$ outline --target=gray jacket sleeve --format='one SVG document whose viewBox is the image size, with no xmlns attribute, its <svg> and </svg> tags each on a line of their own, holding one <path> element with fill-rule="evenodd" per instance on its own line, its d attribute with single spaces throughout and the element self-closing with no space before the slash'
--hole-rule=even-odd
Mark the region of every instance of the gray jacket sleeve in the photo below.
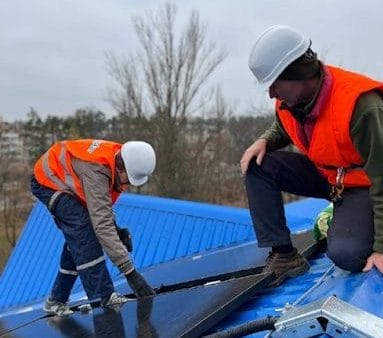
<svg viewBox="0 0 383 338">
<path fill-rule="evenodd" d="M 85 195 L 88 212 L 96 235 L 101 245 L 113 263 L 119 268 L 122 273 L 129 273 L 133 268 L 133 263 L 130 254 L 119 238 L 115 227 L 114 214 L 112 208 L 112 202 L 109 189 L 111 178 L 111 171 L 104 166 L 83 161 L 73 158 L 72 163 L 73 169 L 79 178 Z"/>
</svg>

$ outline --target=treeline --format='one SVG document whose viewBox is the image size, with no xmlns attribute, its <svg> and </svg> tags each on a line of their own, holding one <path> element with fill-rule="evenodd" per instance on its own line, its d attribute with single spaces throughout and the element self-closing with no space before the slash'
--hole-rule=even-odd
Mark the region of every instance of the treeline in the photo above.
<svg viewBox="0 0 383 338">
<path fill-rule="evenodd" d="M 22 136 L 27 155 L 29 168 L 28 172 L 32 172 L 32 165 L 55 141 L 70 139 L 93 138 L 111 140 L 123 143 L 129 140 L 144 140 L 152 144 L 156 151 L 158 159 L 155 173 L 142 192 L 168 197 L 195 200 L 206 202 L 245 206 L 245 199 L 242 179 L 239 167 L 239 160 L 243 152 L 272 122 L 272 115 L 231 117 L 218 114 L 214 117 L 205 118 L 201 117 L 189 118 L 184 118 L 180 121 L 166 119 L 160 114 L 147 117 L 133 117 L 121 114 L 108 118 L 104 112 L 90 109 L 79 109 L 73 115 L 65 117 L 49 116 L 45 119 L 41 118 L 36 110 L 31 110 L 26 121 L 17 122 Z"/>
</svg>

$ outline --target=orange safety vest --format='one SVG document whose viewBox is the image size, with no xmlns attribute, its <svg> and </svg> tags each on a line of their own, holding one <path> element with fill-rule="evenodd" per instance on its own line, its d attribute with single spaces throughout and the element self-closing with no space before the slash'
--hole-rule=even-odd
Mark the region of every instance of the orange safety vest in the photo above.
<svg viewBox="0 0 383 338">
<path fill-rule="evenodd" d="M 76 158 L 88 162 L 104 165 L 110 169 L 112 173 L 112 179 L 110 185 L 110 193 L 113 204 L 120 194 L 113 190 L 115 175 L 115 156 L 121 148 L 121 144 L 109 141 L 88 139 L 83 140 L 63 141 L 55 143 L 49 148 L 47 152 L 42 155 L 36 163 L 34 169 L 34 174 L 37 180 L 40 184 L 53 190 L 66 191 L 71 191 L 77 196 L 86 204 L 85 195 L 79 179 L 73 169 L 72 164 L 72 158 Z"/>
<path fill-rule="evenodd" d="M 383 92 L 383 83 L 376 81 L 365 76 L 341 69 L 336 67 L 327 66 L 332 76 L 332 85 L 330 94 L 321 111 L 318 117 L 313 130 L 311 141 L 308 148 L 302 143 L 298 135 L 298 123 L 288 110 L 280 109 L 281 101 L 276 101 L 276 108 L 277 114 L 285 130 L 296 147 L 312 161 L 332 185 L 336 183 L 337 168 L 344 168 L 346 172 L 343 183 L 344 187 L 369 187 L 371 182 L 364 169 L 361 168 L 364 162 L 360 155 L 353 145 L 350 134 L 350 123 L 355 104 L 360 95 L 371 90 L 378 90 Z"/>
</svg>

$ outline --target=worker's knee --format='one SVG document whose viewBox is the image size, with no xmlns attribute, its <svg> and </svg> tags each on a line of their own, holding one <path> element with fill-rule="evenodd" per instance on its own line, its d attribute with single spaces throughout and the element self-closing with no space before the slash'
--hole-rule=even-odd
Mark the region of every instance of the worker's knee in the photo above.
<svg viewBox="0 0 383 338">
<path fill-rule="evenodd" d="M 352 272 L 361 272 L 365 264 L 368 257 L 371 253 L 371 250 L 366 248 L 362 245 L 351 240 L 348 244 L 346 240 L 342 243 L 338 243 L 338 245 L 330 244 L 327 248 L 327 254 L 329 258 L 333 261 L 335 265 L 345 270 Z"/>
<path fill-rule="evenodd" d="M 262 176 L 266 174 L 273 176 L 274 173 L 278 170 L 279 170 L 278 162 L 276 159 L 278 156 L 277 152 L 271 152 L 265 154 L 261 165 L 258 165 L 255 157 L 249 162 L 249 166 L 247 171 L 247 175 L 260 175 Z"/>
</svg>

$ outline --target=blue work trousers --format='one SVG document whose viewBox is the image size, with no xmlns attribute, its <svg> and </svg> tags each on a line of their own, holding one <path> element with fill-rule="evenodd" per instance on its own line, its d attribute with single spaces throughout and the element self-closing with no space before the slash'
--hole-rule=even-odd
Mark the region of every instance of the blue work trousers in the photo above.
<svg viewBox="0 0 383 338">
<path fill-rule="evenodd" d="M 113 282 L 107 269 L 102 248 L 94 232 L 87 208 L 75 197 L 68 193 L 62 193 L 50 207 L 50 211 L 54 218 L 55 222 L 64 235 L 65 241 L 62 251 L 60 264 L 60 268 L 53 286 L 51 294 L 51 298 L 65 303 L 69 298 L 71 290 L 78 275 L 79 275 L 87 296 L 89 300 L 108 297 L 114 290 Z M 48 207 L 52 197 L 55 191 L 39 184 L 33 175 L 31 181 L 31 191 L 38 199 Z"/>
<path fill-rule="evenodd" d="M 266 154 L 261 165 L 257 165 L 255 159 L 251 160 L 246 175 L 245 181 L 250 211 L 259 246 L 262 247 L 286 245 L 291 244 L 290 232 L 286 222 L 283 200 L 281 192 L 286 192 L 302 196 L 329 199 L 331 187 L 327 181 L 319 172 L 312 162 L 305 156 L 299 153 L 283 151 L 274 151 Z M 357 272 L 361 271 L 365 264 L 368 257 L 372 252 L 374 237 L 374 225 L 373 204 L 368 188 L 350 188 L 343 190 L 343 203 L 334 206 L 333 218 L 327 234 L 327 254 L 334 262 L 338 266 L 346 270 Z"/>
</svg>

